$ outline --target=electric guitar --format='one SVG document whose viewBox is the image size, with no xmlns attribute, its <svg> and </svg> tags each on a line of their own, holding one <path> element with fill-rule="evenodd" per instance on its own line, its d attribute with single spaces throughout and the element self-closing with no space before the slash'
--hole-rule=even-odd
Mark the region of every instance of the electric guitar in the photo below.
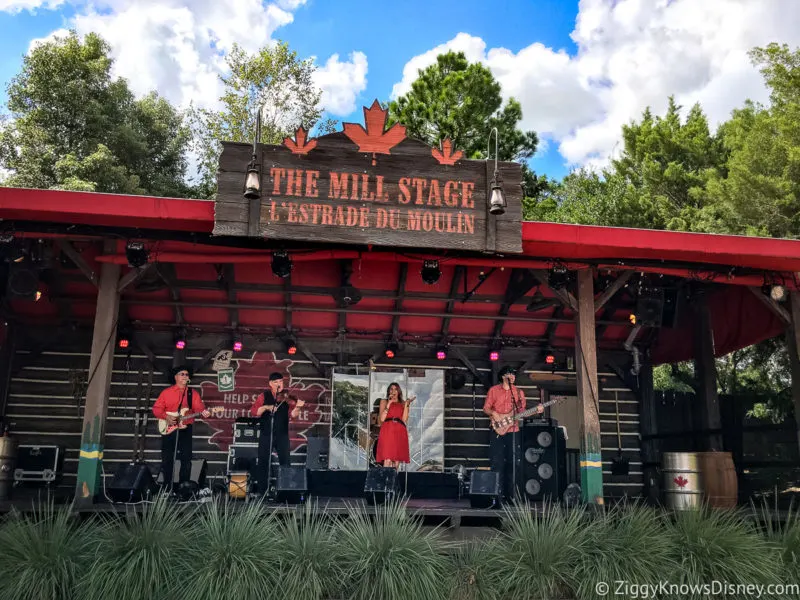
<svg viewBox="0 0 800 600">
<path fill-rule="evenodd" d="M 184 406 L 179 413 L 173 412 L 166 412 L 167 416 L 172 417 L 178 417 L 177 424 L 169 424 L 168 419 L 158 419 L 158 430 L 161 435 L 168 435 L 178 429 L 184 429 L 188 426 L 183 422 L 190 419 L 198 418 L 202 416 L 202 412 L 189 413 L 189 408 Z M 225 409 L 221 406 L 206 409 L 214 415 L 221 415 Z"/>
<path fill-rule="evenodd" d="M 540 407 L 543 409 L 564 400 L 567 396 L 557 396 L 552 398 L 548 402 L 542 403 L 536 406 L 516 414 L 510 413 L 500 415 L 499 419 L 490 421 L 491 426 L 495 433 L 501 436 L 506 434 L 514 424 L 516 420 L 521 420 L 538 413 Z"/>
</svg>

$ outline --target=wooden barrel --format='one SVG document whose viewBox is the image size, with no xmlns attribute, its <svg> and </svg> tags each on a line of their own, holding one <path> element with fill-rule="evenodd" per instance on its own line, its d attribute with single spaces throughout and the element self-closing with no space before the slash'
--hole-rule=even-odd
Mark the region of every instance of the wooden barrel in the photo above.
<svg viewBox="0 0 800 600">
<path fill-rule="evenodd" d="M 0 436 L 0 500 L 7 500 L 10 496 L 12 486 L 14 481 L 13 477 L 16 464 L 17 450 L 17 443 L 16 439 L 7 435 L 5 436 Z"/>
<path fill-rule="evenodd" d="M 702 505 L 703 501 L 700 469 L 696 453 L 674 452 L 664 452 L 662 458 L 663 485 L 665 503 L 668 508 L 675 510 L 696 510 Z"/>
<path fill-rule="evenodd" d="M 722 509 L 734 508 L 737 504 L 738 496 L 738 486 L 737 475 L 731 452 L 703 452 L 697 454 L 699 467 L 701 474 L 704 500 L 710 507 Z"/>
</svg>

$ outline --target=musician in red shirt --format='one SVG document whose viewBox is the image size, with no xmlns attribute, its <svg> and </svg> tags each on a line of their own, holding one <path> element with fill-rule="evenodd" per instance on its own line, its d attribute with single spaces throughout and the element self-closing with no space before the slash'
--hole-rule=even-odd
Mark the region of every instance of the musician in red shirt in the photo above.
<svg viewBox="0 0 800 600">
<path fill-rule="evenodd" d="M 515 476 L 521 468 L 521 435 L 518 422 L 514 421 L 505 434 L 499 434 L 493 429 L 490 433 L 489 457 L 491 470 L 499 473 L 501 492 L 506 501 L 513 501 L 515 494 Z M 482 411 L 489 417 L 492 422 L 498 421 L 505 417 L 520 413 L 525 410 L 526 399 L 523 391 L 514 385 L 515 381 L 515 370 L 510 366 L 506 366 L 499 373 L 502 382 L 489 389 Z M 539 413 L 543 412 L 543 408 L 539 407 Z"/>
<path fill-rule="evenodd" d="M 202 413 L 203 418 L 210 415 L 198 393 L 188 387 L 191 374 L 189 367 L 182 365 L 172 369 L 174 384 L 162 391 L 154 405 L 152 411 L 155 417 L 159 419 L 165 419 L 170 426 L 179 423 L 176 415 L 180 413 L 181 409 L 188 408 L 188 413 Z M 194 418 L 181 421 L 185 428 L 179 428 L 167 435 L 162 435 L 161 462 L 161 470 L 163 478 L 163 486 L 168 491 L 172 491 L 174 461 L 179 457 L 181 462 L 179 477 L 179 485 L 190 481 L 191 471 L 193 427 Z"/>
</svg>

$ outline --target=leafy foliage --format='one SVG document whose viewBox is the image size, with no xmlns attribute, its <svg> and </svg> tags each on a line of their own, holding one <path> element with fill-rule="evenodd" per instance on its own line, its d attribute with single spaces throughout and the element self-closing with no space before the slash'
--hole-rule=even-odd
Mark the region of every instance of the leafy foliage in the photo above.
<svg viewBox="0 0 800 600">
<path fill-rule="evenodd" d="M 21 70 L 8 87 L 8 108 L 12 114 L 0 124 L 0 167 L 11 172 L 4 185 L 33 188 L 62 189 L 167 196 L 183 196 L 188 193 L 184 180 L 186 168 L 186 147 L 189 133 L 183 122 L 183 116 L 164 99 L 153 93 L 139 100 L 135 99 L 124 79 L 114 79 L 110 73 L 113 65 L 108 44 L 96 34 L 88 34 L 82 41 L 74 31 L 67 35 L 36 46 L 25 56 Z"/>
<path fill-rule="evenodd" d="M 211 197 L 216 193 L 216 176 L 222 141 L 253 143 L 256 115 L 261 109 L 262 121 L 260 143 L 279 144 L 300 126 L 309 131 L 320 119 L 322 112 L 320 104 L 321 92 L 312 81 L 316 68 L 311 59 L 300 60 L 285 42 L 264 47 L 254 54 L 250 54 L 236 44 L 225 57 L 227 75 L 221 77 L 224 87 L 223 95 L 219 99 L 222 106 L 219 110 L 193 108 L 189 110 L 193 134 L 193 147 L 199 158 L 200 187 L 204 196 Z M 319 124 L 320 133 L 330 132 L 335 124 L 328 120 Z"/>
<path fill-rule="evenodd" d="M 0 527 L 0 597 L 9 600 L 71 600 L 74 596 L 76 584 L 82 572 L 91 565 L 90 554 L 91 546 L 87 528 L 82 526 L 70 513 L 70 507 L 55 508 L 52 504 L 45 504 L 35 508 L 32 515 L 11 514 Z"/>
</svg>

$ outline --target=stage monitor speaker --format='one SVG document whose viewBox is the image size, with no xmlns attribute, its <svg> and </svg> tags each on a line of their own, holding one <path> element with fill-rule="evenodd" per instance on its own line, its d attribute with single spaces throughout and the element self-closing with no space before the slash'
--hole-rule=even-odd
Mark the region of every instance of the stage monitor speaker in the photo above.
<svg viewBox="0 0 800 600">
<path fill-rule="evenodd" d="M 470 505 L 474 508 L 488 508 L 499 506 L 499 502 L 501 491 L 499 473 L 494 471 L 478 470 L 474 470 L 471 474 L 469 488 Z"/>
<path fill-rule="evenodd" d="M 279 502 L 296 503 L 301 503 L 305 501 L 308 492 L 307 475 L 306 467 L 292 466 L 279 466 L 276 478 L 276 498 Z"/>
<path fill-rule="evenodd" d="M 520 495 L 530 501 L 541 501 L 546 499 L 555 502 L 559 501 L 567 485 L 567 460 L 566 441 L 563 429 L 550 423 L 542 423 L 528 422 L 523 429 L 522 467 L 518 483 Z"/>
<path fill-rule="evenodd" d="M 391 499 L 397 492 L 397 469 L 389 467 L 374 467 L 369 469 L 365 481 L 364 492 L 368 504 L 381 503 Z"/>
<path fill-rule="evenodd" d="M 138 502 L 147 499 L 157 491 L 157 487 L 150 470 L 146 464 L 127 463 L 119 466 L 111 482 L 107 487 L 106 492 L 113 502 Z"/>
<path fill-rule="evenodd" d="M 329 463 L 329 443 L 330 441 L 328 437 L 312 437 L 307 437 L 307 452 L 306 467 L 310 470 L 327 470 Z"/>
</svg>

